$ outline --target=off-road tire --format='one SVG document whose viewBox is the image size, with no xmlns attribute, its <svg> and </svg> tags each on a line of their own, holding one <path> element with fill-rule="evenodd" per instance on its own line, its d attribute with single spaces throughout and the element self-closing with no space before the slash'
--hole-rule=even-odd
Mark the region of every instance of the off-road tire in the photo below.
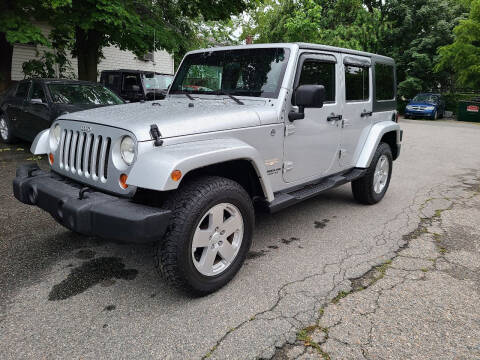
<svg viewBox="0 0 480 360">
<path fill-rule="evenodd" d="M 167 200 L 166 207 L 172 210 L 171 221 L 163 238 L 158 241 L 154 250 L 155 267 L 160 275 L 171 285 L 195 296 L 202 296 L 216 291 L 228 283 L 235 275 L 241 267 L 251 246 L 254 224 L 254 210 L 251 198 L 244 188 L 237 183 L 229 179 L 213 176 L 206 176 L 185 183 Z M 193 236 L 196 228 L 206 211 L 218 204 L 226 202 L 232 204 L 237 207 L 242 216 L 244 225 L 243 238 L 240 248 L 236 257 L 225 271 L 215 276 L 204 276 L 195 268 L 192 258 L 191 249 Z"/>
<path fill-rule="evenodd" d="M 378 146 L 370 165 L 365 175 L 357 180 L 352 181 L 352 189 L 353 195 L 356 201 L 362 204 L 371 205 L 375 204 L 382 200 L 385 194 L 388 189 L 391 177 L 393 160 L 391 148 L 387 143 L 382 142 Z M 389 171 L 386 185 L 381 193 L 377 194 L 374 190 L 374 175 L 377 164 L 382 154 L 387 157 L 389 164 Z"/>
<path fill-rule="evenodd" d="M 0 140 L 1 142 L 9 144 L 15 143 L 19 140 L 13 135 L 11 123 L 8 117 L 5 113 L 0 113 L 0 126 L 3 119 L 4 123 L 7 127 L 7 134 L 5 138 L 3 134 L 0 134 Z"/>
</svg>

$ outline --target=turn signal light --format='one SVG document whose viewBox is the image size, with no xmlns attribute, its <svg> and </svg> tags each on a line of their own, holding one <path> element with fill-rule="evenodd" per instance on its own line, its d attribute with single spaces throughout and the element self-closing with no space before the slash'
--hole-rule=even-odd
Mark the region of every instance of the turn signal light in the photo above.
<svg viewBox="0 0 480 360">
<path fill-rule="evenodd" d="M 174 170 L 173 172 L 172 170 L 171 176 L 172 180 L 177 181 L 181 180 L 182 174 L 180 170 Z"/>
<path fill-rule="evenodd" d="M 49 153 L 48 157 L 50 165 L 53 165 L 54 161 L 54 157 L 53 153 Z"/>
<path fill-rule="evenodd" d="M 128 187 L 127 182 L 126 184 L 128 177 L 126 174 L 121 174 L 119 179 L 119 183 L 122 188 L 125 189 Z"/>
</svg>

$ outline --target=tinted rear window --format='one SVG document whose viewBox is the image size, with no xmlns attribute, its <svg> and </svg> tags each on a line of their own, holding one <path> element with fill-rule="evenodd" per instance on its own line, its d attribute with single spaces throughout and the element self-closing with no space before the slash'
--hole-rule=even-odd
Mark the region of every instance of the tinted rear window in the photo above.
<svg viewBox="0 0 480 360">
<path fill-rule="evenodd" d="M 369 68 L 365 67 L 351 66 L 345 66 L 345 76 L 346 98 L 347 101 L 363 101 L 369 99 Z"/>
<path fill-rule="evenodd" d="M 394 67 L 390 65 L 379 63 L 375 64 L 375 74 L 376 96 L 376 100 L 382 101 L 383 100 L 393 100 L 395 96 L 395 88 Z"/>
</svg>

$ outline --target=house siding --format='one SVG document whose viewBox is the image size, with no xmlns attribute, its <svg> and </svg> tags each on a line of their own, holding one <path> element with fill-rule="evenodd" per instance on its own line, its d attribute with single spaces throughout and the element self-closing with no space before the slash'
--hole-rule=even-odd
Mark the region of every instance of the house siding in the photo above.
<svg viewBox="0 0 480 360">
<path fill-rule="evenodd" d="M 149 61 L 144 61 L 137 58 L 135 54 L 129 51 L 123 51 L 114 46 L 110 46 L 103 49 L 103 54 L 104 58 L 99 61 L 98 68 L 98 81 L 101 70 L 131 69 L 136 70 L 155 71 L 168 74 L 174 74 L 174 63 L 173 56 L 165 51 L 156 51 L 154 56 L 155 62 Z M 55 51 L 43 46 L 35 46 L 16 44 L 14 46 L 12 60 L 12 70 L 11 74 L 12 80 L 20 80 L 24 78 L 22 68 L 22 64 L 27 61 L 40 58 L 44 51 Z M 69 54 L 67 54 L 72 66 L 72 69 L 76 78 L 78 75 L 77 60 Z M 47 25 L 42 23 L 36 23 L 40 28 L 43 34 L 48 36 L 51 28 Z"/>
</svg>

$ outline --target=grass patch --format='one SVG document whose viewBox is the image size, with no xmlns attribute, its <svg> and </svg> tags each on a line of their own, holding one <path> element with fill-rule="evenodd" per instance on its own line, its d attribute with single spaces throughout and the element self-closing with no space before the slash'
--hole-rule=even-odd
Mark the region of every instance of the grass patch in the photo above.
<svg viewBox="0 0 480 360">
<path fill-rule="evenodd" d="M 331 302 L 334 304 L 337 304 L 341 299 L 345 297 L 351 293 L 351 291 L 342 291 L 338 293 L 337 296 L 334 297 Z"/>
</svg>

